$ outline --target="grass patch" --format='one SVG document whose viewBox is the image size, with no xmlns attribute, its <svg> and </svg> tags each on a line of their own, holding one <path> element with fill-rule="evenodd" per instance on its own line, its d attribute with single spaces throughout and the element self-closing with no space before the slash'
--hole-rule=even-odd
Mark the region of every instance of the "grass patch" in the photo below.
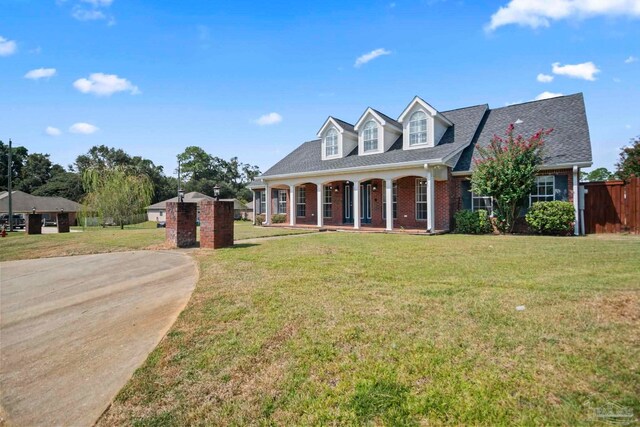
<svg viewBox="0 0 640 427">
<path fill-rule="evenodd" d="M 89 254 L 144 249 L 157 247 L 163 243 L 165 238 L 165 229 L 158 229 L 155 222 L 147 222 L 139 224 L 128 225 L 122 230 L 118 227 L 88 227 L 84 229 L 80 227 L 73 227 L 76 232 L 57 234 L 28 235 L 21 231 L 10 233 L 4 238 L 0 238 L 0 261 Z M 241 240 L 282 235 L 311 233 L 315 230 L 296 230 L 276 228 L 254 227 L 250 221 L 235 221 L 234 240 Z"/>
<path fill-rule="evenodd" d="M 271 240 L 250 246 L 194 254 L 200 265 L 200 280 L 188 305 L 165 338 L 122 391 L 98 424 L 104 425 L 153 424 L 169 418 L 173 425 L 376 425 L 467 424 L 504 425 L 534 424 L 571 425 L 591 423 L 589 408 L 612 402 L 640 412 L 640 368 L 638 361 L 640 318 L 640 238 L 627 236 L 564 238 L 525 236 L 416 236 L 338 233 L 321 233 L 307 238 Z M 525 304 L 524 312 L 514 309 Z"/>
</svg>

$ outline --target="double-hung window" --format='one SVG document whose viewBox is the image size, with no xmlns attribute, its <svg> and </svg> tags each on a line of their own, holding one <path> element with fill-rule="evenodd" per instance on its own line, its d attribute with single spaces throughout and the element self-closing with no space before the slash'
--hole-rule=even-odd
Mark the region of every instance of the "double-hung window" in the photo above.
<svg viewBox="0 0 640 427">
<path fill-rule="evenodd" d="M 331 218 L 332 216 L 332 187 L 330 186 L 325 186 L 323 190 L 323 217 L 326 218 Z"/>
<path fill-rule="evenodd" d="M 258 214 L 262 214 L 266 213 L 266 191 L 260 191 L 259 194 L 260 196 L 258 208 L 259 210 Z"/>
<path fill-rule="evenodd" d="M 278 214 L 286 214 L 287 204 L 287 191 L 285 190 L 278 190 Z"/>
<path fill-rule="evenodd" d="M 296 217 L 306 217 L 306 191 L 305 187 L 297 187 L 296 192 Z"/>
<path fill-rule="evenodd" d="M 416 220 L 427 220 L 428 205 L 427 204 L 428 199 L 427 194 L 427 181 L 422 179 L 416 179 Z"/>
<path fill-rule="evenodd" d="M 482 210 L 486 210 L 489 215 L 493 215 L 493 198 L 489 196 L 481 196 L 476 194 L 472 192 L 472 211 Z"/>
<path fill-rule="evenodd" d="M 532 192 L 530 195 L 530 206 L 536 202 L 540 202 L 553 201 L 554 199 L 555 178 L 554 175 L 547 175 L 545 176 L 537 176 L 535 179 L 535 184 Z"/>
<path fill-rule="evenodd" d="M 392 203 L 393 219 L 397 219 L 397 184 L 393 184 L 392 189 Z M 382 215 L 383 219 L 386 219 L 386 191 L 383 191 L 383 208 Z"/>
<path fill-rule="evenodd" d="M 331 128 L 327 133 L 325 137 L 325 156 L 329 157 L 338 156 L 338 133 L 335 128 Z"/>
<path fill-rule="evenodd" d="M 375 121 L 371 120 L 365 124 L 363 132 L 363 148 L 364 152 L 378 151 L 378 127 Z"/>
<path fill-rule="evenodd" d="M 409 133 L 410 137 L 409 144 L 411 146 L 425 144 L 427 143 L 427 117 L 425 113 L 421 111 L 417 111 L 411 115 L 409 125 Z"/>
</svg>

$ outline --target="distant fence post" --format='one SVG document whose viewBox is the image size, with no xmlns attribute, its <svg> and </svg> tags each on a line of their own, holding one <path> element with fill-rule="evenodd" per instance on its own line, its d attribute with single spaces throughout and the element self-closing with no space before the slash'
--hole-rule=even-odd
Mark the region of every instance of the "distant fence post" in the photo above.
<svg viewBox="0 0 640 427">
<path fill-rule="evenodd" d="M 196 238 L 197 204 L 188 202 L 166 202 L 166 242 L 175 247 L 190 247 L 196 245 Z"/>
</svg>

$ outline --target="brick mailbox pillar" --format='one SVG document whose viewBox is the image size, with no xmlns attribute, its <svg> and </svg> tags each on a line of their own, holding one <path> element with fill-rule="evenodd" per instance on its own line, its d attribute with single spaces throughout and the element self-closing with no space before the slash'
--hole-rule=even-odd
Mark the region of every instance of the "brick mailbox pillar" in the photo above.
<svg viewBox="0 0 640 427">
<path fill-rule="evenodd" d="M 234 201 L 219 201 L 205 200 L 201 202 L 201 209 L 200 220 L 201 224 L 200 233 L 200 248 L 206 248 L 215 249 L 233 246 L 234 242 Z"/>
<path fill-rule="evenodd" d="M 26 233 L 30 235 L 33 234 L 42 234 L 42 214 L 28 214 L 26 222 Z"/>
<path fill-rule="evenodd" d="M 57 227 L 58 233 L 68 233 L 70 230 L 69 213 L 63 212 L 57 214 Z"/>
<path fill-rule="evenodd" d="M 197 204 L 188 202 L 166 202 L 166 242 L 175 247 L 190 247 L 196 245 Z"/>
</svg>

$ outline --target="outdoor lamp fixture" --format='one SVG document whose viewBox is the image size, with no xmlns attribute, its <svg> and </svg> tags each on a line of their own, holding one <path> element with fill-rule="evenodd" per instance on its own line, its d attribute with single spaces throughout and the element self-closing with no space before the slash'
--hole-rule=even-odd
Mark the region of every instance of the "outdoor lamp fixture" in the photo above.
<svg viewBox="0 0 640 427">
<path fill-rule="evenodd" d="M 178 191 L 178 195 L 179 201 L 181 204 L 184 200 L 184 196 L 185 194 L 184 190 L 180 189 Z"/>
<path fill-rule="evenodd" d="M 214 197 L 216 201 L 218 201 L 220 194 L 220 188 L 217 183 L 213 188 L 214 193 Z"/>
<path fill-rule="evenodd" d="M 334 190 L 337 194 L 339 191 L 338 187 L 336 186 Z"/>
<path fill-rule="evenodd" d="M 374 192 L 377 191 L 377 186 L 375 183 L 372 187 L 372 189 Z"/>
<path fill-rule="evenodd" d="M 36 212 L 36 207 L 33 207 L 32 210 L 32 214 L 36 215 L 35 214 Z"/>
<path fill-rule="evenodd" d="M 60 213 L 64 213 L 64 209 L 62 207 L 60 210 Z"/>
</svg>

